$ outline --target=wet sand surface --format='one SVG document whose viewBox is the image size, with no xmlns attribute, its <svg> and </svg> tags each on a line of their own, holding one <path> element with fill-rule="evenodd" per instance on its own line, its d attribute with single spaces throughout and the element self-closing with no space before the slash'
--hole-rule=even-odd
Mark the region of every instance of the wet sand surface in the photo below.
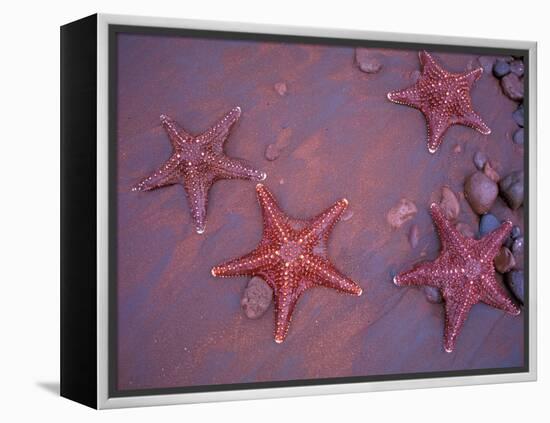
<svg viewBox="0 0 550 423">
<path fill-rule="evenodd" d="M 493 131 L 488 137 L 464 126 L 452 126 L 436 154 L 427 153 L 425 119 L 419 111 L 387 101 L 387 92 L 412 85 L 413 72 L 420 69 L 417 50 L 377 50 L 384 68 L 377 74 L 365 74 L 354 62 L 355 48 L 316 45 L 119 35 L 118 136 L 118 389 L 135 389 L 475 369 L 523 366 L 524 316 L 513 317 L 482 304 L 474 306 L 451 354 L 443 352 L 444 305 L 428 303 L 421 289 L 393 286 L 392 275 L 422 260 L 435 259 L 440 245 L 427 209 L 445 184 L 459 195 L 461 210 L 457 221 L 468 223 L 477 231 L 478 218 L 462 195 L 464 179 L 476 170 L 472 160 L 475 151 L 485 151 L 501 176 L 523 167 L 523 148 L 512 143 L 514 102 L 503 95 L 497 79 L 485 72 L 472 89 L 473 106 Z M 297 218 L 311 218 L 342 197 L 348 198 L 353 217 L 337 224 L 329 241 L 329 256 L 335 265 L 364 288 L 360 298 L 323 288 L 310 289 L 298 302 L 285 343 L 275 344 L 273 306 L 258 320 L 247 319 L 239 304 L 248 278 L 215 279 L 209 272 L 213 266 L 251 251 L 261 238 L 262 224 L 253 181 L 218 181 L 210 192 L 206 233 L 195 234 L 183 188 L 177 185 L 143 193 L 131 192 L 131 187 L 152 172 L 170 156 L 171 146 L 158 117 L 167 113 L 191 133 L 200 134 L 237 104 L 244 111 L 226 142 L 226 154 L 245 159 L 269 175 L 265 183 L 286 213 Z M 397 230 L 386 223 L 386 213 L 404 197 L 416 203 L 418 214 Z M 479 66 L 477 55 L 431 52 L 444 68 L 457 73 Z M 500 219 L 510 219 L 523 229 L 523 207 L 513 213 L 499 197 L 491 211 Z M 266 161 L 265 148 L 273 142 L 283 146 L 279 159 Z M 419 226 L 419 243 L 412 249 L 406 237 L 412 224 Z M 288 91 L 280 96 L 273 85 L 284 81 Z"/>
</svg>

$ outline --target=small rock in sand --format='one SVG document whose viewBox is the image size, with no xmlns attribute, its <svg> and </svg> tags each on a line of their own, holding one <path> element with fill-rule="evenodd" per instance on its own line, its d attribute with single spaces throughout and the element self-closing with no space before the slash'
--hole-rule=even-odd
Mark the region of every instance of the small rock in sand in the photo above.
<svg viewBox="0 0 550 423">
<path fill-rule="evenodd" d="M 502 179 L 499 183 L 500 193 L 507 203 L 511 209 L 516 210 L 523 204 L 524 196 L 524 171 L 516 171 L 511 173 Z"/>
<path fill-rule="evenodd" d="M 474 211 L 475 212 L 480 215 L 487 213 L 490 209 L 496 199 L 498 192 L 497 184 L 483 173 L 479 172 L 475 172 L 466 180 L 464 189 L 465 197 Z"/>
<path fill-rule="evenodd" d="M 452 220 L 456 219 L 460 212 L 460 204 L 454 192 L 447 186 L 443 186 L 441 192 L 441 198 L 439 204 L 444 214 L 448 219 Z"/>
<path fill-rule="evenodd" d="M 496 183 L 498 183 L 500 179 L 500 175 L 498 173 L 492 166 L 488 160 L 485 164 L 483 171 L 486 176 Z"/>
<path fill-rule="evenodd" d="M 503 91 L 506 96 L 515 101 L 522 101 L 524 97 L 524 90 L 523 81 L 517 75 L 513 73 L 509 73 L 501 79 L 501 86 Z"/>
<path fill-rule="evenodd" d="M 412 201 L 405 198 L 402 198 L 397 205 L 390 209 L 386 216 L 388 224 L 392 227 L 396 229 L 400 227 L 406 222 L 414 217 L 417 212 L 417 207 Z"/>
<path fill-rule="evenodd" d="M 285 82 L 279 82 L 275 84 L 274 83 L 274 88 L 277 93 L 281 96 L 284 96 L 287 92 L 287 86 Z"/>
<path fill-rule="evenodd" d="M 500 59 L 497 59 L 495 64 L 493 66 L 493 72 L 494 76 L 500 79 L 501 78 L 510 73 L 510 64 L 504 60 Z"/>
<path fill-rule="evenodd" d="M 524 130 L 523 128 L 519 128 L 513 135 L 513 142 L 518 145 L 523 145 L 524 143 Z"/>
<path fill-rule="evenodd" d="M 486 153 L 479 151 L 474 154 L 473 160 L 475 165 L 478 170 L 483 170 L 484 166 L 488 159 L 488 157 Z"/>
<path fill-rule="evenodd" d="M 479 229 L 480 237 L 482 237 L 486 235 L 496 229 L 500 226 L 500 222 L 494 215 L 490 214 L 485 214 L 480 220 Z"/>
<path fill-rule="evenodd" d="M 524 64 L 522 60 L 514 60 L 514 61 L 510 63 L 510 68 L 511 72 L 515 74 L 519 77 L 522 77 L 524 73 Z"/>
<path fill-rule="evenodd" d="M 359 67 L 361 71 L 371 74 L 379 72 L 381 70 L 382 66 L 381 62 L 376 58 L 374 53 L 370 50 L 365 48 L 355 48 L 355 60 Z"/>
<path fill-rule="evenodd" d="M 419 230 L 417 225 L 413 224 L 410 229 L 409 231 L 408 238 L 410 245 L 413 249 L 417 247 L 419 240 Z"/>
<path fill-rule="evenodd" d="M 262 316 L 267 310 L 271 304 L 273 292 L 270 286 L 261 278 L 257 277 L 253 277 L 249 282 L 243 294 L 241 302 L 241 306 L 246 316 L 251 319 L 256 319 Z"/>
<path fill-rule="evenodd" d="M 494 260 L 495 269 L 502 274 L 506 273 L 513 269 L 516 265 L 514 256 L 511 251 L 507 248 L 503 246 Z"/>
<path fill-rule="evenodd" d="M 266 159 L 270 161 L 273 161 L 277 159 L 280 155 L 280 150 L 277 146 L 276 144 L 269 144 L 266 149 L 264 154 Z"/>
<path fill-rule="evenodd" d="M 523 271 L 517 270 L 507 273 L 505 279 L 506 283 L 517 299 L 523 304 L 524 302 L 524 275 Z"/>
</svg>

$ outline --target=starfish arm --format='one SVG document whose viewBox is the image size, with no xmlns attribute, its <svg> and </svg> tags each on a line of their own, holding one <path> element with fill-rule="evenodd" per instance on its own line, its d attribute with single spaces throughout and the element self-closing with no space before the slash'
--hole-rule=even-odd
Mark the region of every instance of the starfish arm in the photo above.
<svg viewBox="0 0 550 423">
<path fill-rule="evenodd" d="M 443 214 L 439 205 L 433 202 L 430 207 L 430 211 L 435 225 L 438 231 L 438 234 L 442 244 L 443 249 L 450 249 L 456 251 L 462 251 L 464 245 L 467 240 Z"/>
<path fill-rule="evenodd" d="M 274 307 L 275 309 L 275 329 L 274 338 L 276 343 L 281 343 L 285 340 L 290 324 L 295 306 L 303 290 L 294 292 L 285 290 L 280 290 L 275 297 Z"/>
<path fill-rule="evenodd" d="M 445 301 L 445 319 L 444 342 L 444 347 L 445 351 L 451 353 L 454 349 L 456 339 L 466 320 L 469 312 L 473 304 L 466 302 L 457 302 L 451 297 L 445 297 L 445 291 L 443 294 Z"/>
<path fill-rule="evenodd" d="M 174 120 L 164 114 L 160 116 L 161 123 L 167 134 L 174 149 L 178 148 L 180 146 L 184 143 L 192 141 L 194 137 L 190 134 Z"/>
<path fill-rule="evenodd" d="M 265 237 L 268 234 L 274 234 L 276 239 L 275 240 L 280 242 L 287 238 L 292 231 L 289 218 L 282 212 L 270 191 L 262 184 L 257 184 L 256 188 L 258 200 L 262 211 L 264 228 L 263 232 Z"/>
<path fill-rule="evenodd" d="M 304 241 L 322 240 L 326 240 L 334 227 L 339 220 L 349 204 L 347 199 L 343 199 L 338 201 L 314 218 L 310 224 L 302 231 L 302 237 Z"/>
<path fill-rule="evenodd" d="M 509 221 L 505 221 L 497 228 L 485 236 L 480 240 L 478 242 L 485 257 L 487 259 L 492 261 L 499 251 L 503 243 L 508 236 L 512 228 L 513 224 Z"/>
<path fill-rule="evenodd" d="M 478 114 L 472 110 L 470 110 L 458 118 L 456 118 L 456 123 L 458 123 L 472 128 L 485 135 L 491 134 L 491 130 Z"/>
<path fill-rule="evenodd" d="M 241 257 L 226 262 L 212 268 L 211 272 L 213 276 L 218 277 L 253 276 L 258 275 L 265 276 L 271 266 L 274 256 L 274 250 L 264 246 L 260 246 L 251 252 Z"/>
<path fill-rule="evenodd" d="M 220 156 L 214 159 L 211 166 L 216 173 L 218 178 L 223 179 L 241 179 L 259 181 L 265 180 L 267 176 L 265 172 L 257 170 L 251 166 L 248 162 L 243 159 L 230 158 L 226 156 Z"/>
<path fill-rule="evenodd" d="M 483 69 L 482 67 L 478 67 L 478 68 L 460 75 L 458 78 L 459 80 L 464 81 L 468 84 L 468 87 L 471 87 L 475 81 L 476 81 L 480 78 L 483 73 Z"/>
<path fill-rule="evenodd" d="M 419 59 L 422 66 L 422 75 L 428 77 L 434 77 L 439 78 L 447 76 L 449 73 L 439 66 L 439 65 L 431 55 L 427 51 L 423 50 L 419 52 Z"/>
<path fill-rule="evenodd" d="M 517 315 L 520 313 L 520 309 L 512 300 L 509 294 L 505 290 L 505 289 L 497 279 L 493 275 L 488 279 L 484 280 L 482 284 L 482 291 L 480 300 L 484 303 L 490 306 L 504 311 L 513 315 Z"/>
<path fill-rule="evenodd" d="M 417 264 L 410 270 L 400 273 L 394 277 L 393 281 L 396 286 L 421 286 L 426 285 L 438 288 L 441 288 L 441 282 L 440 269 L 437 260 L 433 262 L 425 262 Z"/>
<path fill-rule="evenodd" d="M 362 288 L 355 282 L 338 271 L 328 260 L 315 256 L 308 259 L 309 263 L 307 269 L 311 274 L 310 278 L 315 284 L 324 286 L 342 292 L 358 296 L 362 295 Z"/>
<path fill-rule="evenodd" d="M 147 191 L 165 186 L 172 185 L 179 182 L 179 174 L 178 170 L 180 161 L 174 153 L 168 161 L 167 161 L 152 174 L 148 177 L 144 179 L 133 187 L 131 191 Z"/>
<path fill-rule="evenodd" d="M 445 133 L 448 129 L 452 123 L 446 118 L 441 114 L 436 111 L 432 111 L 422 110 L 425 116 L 427 125 L 427 141 L 428 149 L 431 154 L 435 153 L 441 144 Z"/>
<path fill-rule="evenodd" d="M 221 153 L 223 150 L 223 146 L 233 125 L 235 124 L 241 115 L 241 108 L 237 106 L 232 109 L 212 127 L 197 138 L 202 142 L 207 142 L 211 143 L 212 147 L 216 152 Z"/>
<path fill-rule="evenodd" d="M 415 88 L 414 86 L 408 88 L 399 90 L 392 91 L 387 94 L 387 98 L 394 103 L 401 104 L 416 108 L 421 110 L 422 104 L 422 99 L 420 91 Z"/>
<path fill-rule="evenodd" d="M 199 175 L 197 169 L 189 169 L 187 174 L 183 179 L 183 185 L 186 192 L 191 215 L 197 233 L 201 234 L 205 231 L 208 197 L 208 192 L 213 182 L 211 177 L 207 175 Z"/>
</svg>

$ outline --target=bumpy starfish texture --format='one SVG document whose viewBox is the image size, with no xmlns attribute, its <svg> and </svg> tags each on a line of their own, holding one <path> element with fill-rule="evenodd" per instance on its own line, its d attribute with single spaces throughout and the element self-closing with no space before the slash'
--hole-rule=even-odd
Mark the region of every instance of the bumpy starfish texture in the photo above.
<svg viewBox="0 0 550 423">
<path fill-rule="evenodd" d="M 218 277 L 255 276 L 261 277 L 272 287 L 274 294 L 276 323 L 274 336 L 277 343 L 282 343 L 287 335 L 294 308 L 299 298 L 307 289 L 317 286 L 322 286 L 358 296 L 362 294 L 361 286 L 339 272 L 329 260 L 327 254 L 327 242 L 332 229 L 341 217 L 348 204 L 347 199 L 342 199 L 316 217 L 308 221 L 292 219 L 281 211 L 272 195 L 261 183 L 256 186 L 259 203 L 262 210 L 264 227 L 262 239 L 256 249 L 244 256 L 214 267 L 211 274 Z"/>
<path fill-rule="evenodd" d="M 172 156 L 151 175 L 136 185 L 132 191 L 146 191 L 175 184 L 179 184 L 183 186 L 187 195 L 190 211 L 197 233 L 202 234 L 205 230 L 207 210 L 208 192 L 213 183 L 221 179 L 245 179 L 259 181 L 266 179 L 266 174 L 253 168 L 244 160 L 226 156 L 223 150 L 224 144 L 228 137 L 231 128 L 240 117 L 241 109 L 236 106 L 211 128 L 205 132 L 197 136 L 192 135 L 187 132 L 173 120 L 164 114 L 160 116 L 162 125 L 167 133 L 173 148 Z"/>
<path fill-rule="evenodd" d="M 428 138 L 427 139 L 429 153 L 435 153 L 441 144 L 444 134 L 450 126 L 457 124 L 468 126 L 486 135 L 491 133 L 490 129 L 473 109 L 471 102 L 470 91 L 473 84 L 483 73 L 483 68 L 480 67 L 466 73 L 450 73 L 439 66 L 430 54 L 425 51 L 420 51 L 419 56 L 423 69 L 418 81 L 411 87 L 405 89 L 390 92 L 387 96 L 390 101 L 419 109 L 425 116 L 427 123 Z"/>
<path fill-rule="evenodd" d="M 472 306 L 480 302 L 502 310 L 513 315 L 520 314 L 520 309 L 514 303 L 499 281 L 495 277 L 493 261 L 498 253 L 503 242 L 511 230 L 513 224 L 509 221 L 505 221 L 495 230 L 479 240 L 468 238 L 461 234 L 443 214 L 438 204 L 431 204 L 431 211 L 432 217 L 438 231 L 441 242 L 441 251 L 439 256 L 435 261 L 419 264 L 411 270 L 398 274 L 394 279 L 394 283 L 399 286 L 413 286 L 426 285 L 439 288 L 445 301 L 445 317 L 444 350 L 451 353 L 454 348 L 456 339 L 464 323 Z"/>
</svg>

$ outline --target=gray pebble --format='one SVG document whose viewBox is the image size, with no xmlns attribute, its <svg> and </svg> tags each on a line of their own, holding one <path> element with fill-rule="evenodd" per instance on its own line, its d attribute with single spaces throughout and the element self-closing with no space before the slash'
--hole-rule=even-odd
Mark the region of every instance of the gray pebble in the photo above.
<svg viewBox="0 0 550 423">
<path fill-rule="evenodd" d="M 524 125 L 524 112 L 523 107 L 520 107 L 514 111 L 512 116 L 514 120 L 518 126 L 523 127 Z"/>
<path fill-rule="evenodd" d="M 479 229 L 480 237 L 482 237 L 486 235 L 496 229 L 500 226 L 500 222 L 494 215 L 490 214 L 486 214 L 481 217 L 480 222 Z"/>
<path fill-rule="evenodd" d="M 501 78 L 510 73 L 510 64 L 504 60 L 498 58 L 496 62 L 493 66 L 493 73 L 495 77 L 500 78 Z"/>
<path fill-rule="evenodd" d="M 483 170 L 484 166 L 488 159 L 488 157 L 486 153 L 479 151 L 474 154 L 473 160 L 475 165 L 478 170 Z"/>
<path fill-rule="evenodd" d="M 523 304 L 524 302 L 524 272 L 520 270 L 515 270 L 517 271 L 512 271 L 506 274 L 505 281 L 506 279 L 506 283 L 517 299 Z"/>
<path fill-rule="evenodd" d="M 504 199 L 511 209 L 516 210 L 523 204 L 524 194 L 524 171 L 515 171 L 500 180 L 499 184 L 500 194 Z"/>
<path fill-rule="evenodd" d="M 518 145 L 523 145 L 524 143 L 524 130 L 523 128 L 519 128 L 513 135 L 513 142 Z"/>
</svg>

